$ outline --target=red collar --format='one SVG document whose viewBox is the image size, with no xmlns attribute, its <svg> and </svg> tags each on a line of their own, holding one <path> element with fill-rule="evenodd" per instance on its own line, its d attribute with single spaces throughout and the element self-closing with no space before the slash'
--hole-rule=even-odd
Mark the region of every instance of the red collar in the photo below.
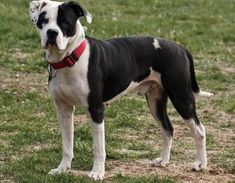
<svg viewBox="0 0 235 183">
<path fill-rule="evenodd" d="M 55 70 L 60 69 L 67 67 L 72 67 L 78 60 L 84 51 L 86 47 L 87 42 L 86 41 L 85 39 L 71 54 L 71 55 L 68 56 L 63 59 L 63 60 L 56 63 L 50 63 L 51 67 L 53 67 Z"/>
</svg>

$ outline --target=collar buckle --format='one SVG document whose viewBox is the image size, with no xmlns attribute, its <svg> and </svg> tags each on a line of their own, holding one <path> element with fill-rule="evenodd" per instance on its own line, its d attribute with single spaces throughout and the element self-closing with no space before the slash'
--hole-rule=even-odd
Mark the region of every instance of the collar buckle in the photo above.
<svg viewBox="0 0 235 183">
<path fill-rule="evenodd" d="M 48 68 L 49 80 L 55 77 L 57 72 L 57 71 L 52 68 L 50 64 L 48 64 Z"/>
</svg>

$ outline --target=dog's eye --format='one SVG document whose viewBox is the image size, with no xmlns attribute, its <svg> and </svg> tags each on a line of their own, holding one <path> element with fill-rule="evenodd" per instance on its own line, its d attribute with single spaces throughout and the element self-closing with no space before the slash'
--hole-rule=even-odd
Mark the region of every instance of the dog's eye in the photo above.
<svg viewBox="0 0 235 183">
<path fill-rule="evenodd" d="M 37 27 L 41 29 L 42 29 L 43 25 L 48 23 L 50 21 L 44 16 L 46 16 L 46 12 L 44 12 L 46 11 L 42 12 L 39 16 L 37 23 Z"/>
<path fill-rule="evenodd" d="M 67 27 L 68 24 L 66 22 L 62 22 L 61 25 L 63 27 Z"/>
<path fill-rule="evenodd" d="M 61 21 L 61 26 L 64 27 L 64 28 L 69 26 L 69 22 L 65 21 L 63 21 L 62 23 Z"/>
<path fill-rule="evenodd" d="M 69 37 L 70 36 L 74 34 L 75 30 L 75 28 L 74 28 L 76 24 L 75 25 L 76 21 L 74 24 L 73 20 L 71 20 L 64 16 L 60 16 L 59 18 L 58 16 L 57 23 L 61 30 L 63 34 L 64 35 Z"/>
</svg>

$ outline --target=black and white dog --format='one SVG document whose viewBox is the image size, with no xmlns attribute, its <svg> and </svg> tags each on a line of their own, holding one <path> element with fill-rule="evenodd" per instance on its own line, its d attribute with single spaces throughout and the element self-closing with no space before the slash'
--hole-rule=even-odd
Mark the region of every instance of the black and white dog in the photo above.
<svg viewBox="0 0 235 183">
<path fill-rule="evenodd" d="M 92 170 L 88 175 L 96 180 L 102 180 L 105 172 L 105 159 L 106 155 L 105 151 L 104 118 L 104 104 L 109 102 L 119 95 L 123 94 L 132 89 L 138 89 L 139 92 L 145 95 L 149 108 L 153 116 L 159 123 L 162 135 L 162 147 L 160 157 L 153 161 L 156 166 L 165 166 L 169 163 L 173 132 L 173 128 L 167 114 L 167 101 L 169 97 L 178 112 L 186 122 L 190 128 L 196 143 L 196 160 L 193 165 L 193 169 L 198 170 L 205 169 L 207 165 L 206 142 L 205 129 L 198 119 L 196 112 L 194 94 L 199 94 L 205 96 L 210 96 L 211 94 L 207 92 L 200 92 L 195 76 L 194 66 L 191 54 L 186 48 L 170 41 L 150 36 L 117 38 L 104 41 L 89 37 L 85 37 L 84 30 L 78 18 L 84 17 L 88 23 L 91 23 L 92 15 L 76 2 L 72 2 L 64 3 L 47 0 L 31 1 L 29 11 L 31 20 L 36 27 L 40 34 L 41 41 L 41 45 L 45 50 L 47 60 L 49 64 L 49 89 L 57 110 L 58 118 L 61 130 L 63 146 L 63 157 L 58 167 L 48 172 L 51 174 L 59 174 L 67 171 L 71 166 L 71 162 L 73 158 L 73 133 L 74 129 L 73 122 L 73 118 L 74 106 L 81 105 L 92 120 L 91 125 L 92 129 L 94 161 Z"/>
</svg>

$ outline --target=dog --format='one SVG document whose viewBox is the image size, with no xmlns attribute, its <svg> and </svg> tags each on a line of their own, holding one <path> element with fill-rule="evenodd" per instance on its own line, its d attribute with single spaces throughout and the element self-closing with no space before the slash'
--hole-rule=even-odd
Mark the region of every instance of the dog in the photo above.
<svg viewBox="0 0 235 183">
<path fill-rule="evenodd" d="M 162 145 L 160 157 L 154 160 L 154 165 L 165 167 L 169 162 L 172 143 L 173 129 L 171 122 L 167 114 L 167 102 L 169 98 L 177 111 L 189 127 L 195 140 L 196 146 L 196 159 L 193 165 L 193 170 L 201 170 L 207 168 L 206 141 L 206 135 L 204 126 L 200 122 L 197 116 L 195 105 L 195 95 L 208 96 L 212 93 L 200 91 L 196 79 L 193 60 L 191 53 L 184 47 L 171 41 L 156 37 L 150 36 L 139 36 L 115 38 L 104 41 L 85 36 L 84 29 L 79 20 L 82 16 L 90 24 L 92 20 L 92 16 L 86 9 L 76 2 L 59 2 L 47 0 L 30 1 L 29 14 L 32 22 L 36 27 L 40 35 L 41 42 L 41 46 L 45 51 L 45 56 L 48 63 L 49 79 L 49 90 L 56 108 L 62 136 L 63 156 L 59 166 L 55 169 L 53 169 L 48 173 L 52 175 L 63 173 L 70 169 L 73 156 L 73 130 L 74 132 L 73 120 L 74 106 L 78 105 L 82 106 L 91 120 L 91 125 L 93 140 L 93 150 L 94 158 L 93 167 L 88 176 L 94 179 L 100 180 L 104 179 L 106 151 L 105 153 L 104 116 L 105 104 L 133 89 L 137 89 L 139 93 L 143 94 L 146 98 L 151 113 L 160 126 L 162 139 Z"/>
</svg>

